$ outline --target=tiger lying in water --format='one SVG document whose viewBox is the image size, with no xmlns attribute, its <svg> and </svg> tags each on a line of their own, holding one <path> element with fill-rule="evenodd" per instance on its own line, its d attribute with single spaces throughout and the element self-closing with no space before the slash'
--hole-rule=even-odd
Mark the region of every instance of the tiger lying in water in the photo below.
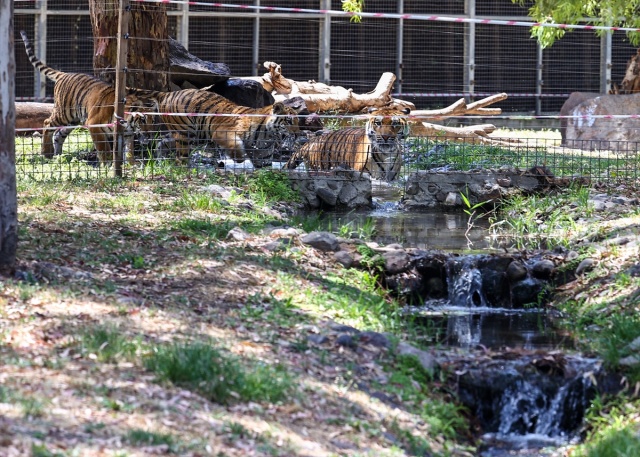
<svg viewBox="0 0 640 457">
<path fill-rule="evenodd" d="M 178 160 L 184 162 L 189 158 L 190 141 L 212 142 L 221 147 L 230 158 L 239 162 L 251 157 L 253 153 L 259 154 L 272 149 L 283 142 L 285 138 L 297 135 L 299 131 L 299 123 L 296 111 L 280 102 L 261 108 L 253 108 L 237 105 L 220 95 L 203 90 L 189 89 L 172 92 L 161 92 L 129 88 L 129 94 L 155 100 L 161 122 L 165 124 L 174 139 Z"/>
<path fill-rule="evenodd" d="M 337 167 L 344 166 L 359 171 L 369 173 L 373 179 L 380 179 L 391 182 L 398 174 L 402 166 L 403 140 L 408 135 L 408 127 L 407 116 L 411 111 L 407 108 L 403 110 L 393 107 L 370 109 L 368 119 L 364 127 L 345 128 L 315 137 L 301 147 L 288 161 L 284 168 L 294 169 L 304 161 L 307 168 L 313 170 L 329 170 Z"/>
<path fill-rule="evenodd" d="M 68 73 L 56 70 L 41 62 L 36 56 L 25 32 L 20 31 L 30 61 L 36 70 L 40 71 L 48 78 L 54 82 L 54 107 L 51 115 L 44 123 L 41 152 L 47 158 L 51 158 L 56 154 L 61 153 L 62 144 L 72 129 L 61 129 L 56 133 L 54 127 L 64 127 L 72 125 L 87 125 L 89 129 L 99 159 L 102 164 L 110 163 L 113 147 L 113 129 L 110 125 L 114 122 L 114 113 L 115 91 L 114 87 L 90 75 L 75 73 Z M 128 112 L 141 111 L 148 111 L 154 107 L 153 101 L 149 102 L 137 96 L 127 96 L 124 110 Z M 131 129 L 137 128 L 141 118 L 137 116 L 126 116 L 125 133 L 132 135 Z"/>
</svg>

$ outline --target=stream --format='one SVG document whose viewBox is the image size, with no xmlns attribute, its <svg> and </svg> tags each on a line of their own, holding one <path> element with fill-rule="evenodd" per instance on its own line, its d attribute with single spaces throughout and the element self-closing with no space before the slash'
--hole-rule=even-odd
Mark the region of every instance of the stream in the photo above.
<svg viewBox="0 0 640 457">
<path fill-rule="evenodd" d="M 446 269 L 444 282 L 446 290 L 443 298 L 424 297 L 423 303 L 408 310 L 433 336 L 433 345 L 468 350 L 467 360 L 457 361 L 458 391 L 461 400 L 475 415 L 482 429 L 480 457 L 499 457 L 516 455 L 539 456 L 542 448 L 546 451 L 580 440 L 585 409 L 597 393 L 593 380 L 602 372 L 599 361 L 576 354 L 574 344 L 568 333 L 560 329 L 561 316 L 542 307 L 493 306 L 495 290 L 483 286 L 481 269 L 476 266 L 480 257 L 505 252 L 491 235 L 488 221 L 478 218 L 470 227 L 468 215 L 459 209 L 449 212 L 433 209 L 402 210 L 397 203 L 400 199 L 401 190 L 387 185 L 373 188 L 374 209 L 345 212 L 336 211 L 320 213 L 321 229 L 333 230 L 347 225 L 352 234 L 361 231 L 373 232 L 372 240 L 384 245 L 399 243 L 404 247 L 457 254 L 459 267 Z M 491 357 L 478 356 L 478 350 L 492 353 Z"/>
</svg>

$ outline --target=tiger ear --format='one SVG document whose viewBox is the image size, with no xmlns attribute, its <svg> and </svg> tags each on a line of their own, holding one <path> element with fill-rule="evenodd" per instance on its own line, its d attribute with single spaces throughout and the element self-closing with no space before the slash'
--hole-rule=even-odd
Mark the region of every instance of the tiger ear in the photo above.
<svg viewBox="0 0 640 457">
<path fill-rule="evenodd" d="M 283 103 L 281 102 L 275 102 L 272 106 L 272 110 L 273 114 L 283 114 L 285 111 L 285 107 Z"/>
</svg>

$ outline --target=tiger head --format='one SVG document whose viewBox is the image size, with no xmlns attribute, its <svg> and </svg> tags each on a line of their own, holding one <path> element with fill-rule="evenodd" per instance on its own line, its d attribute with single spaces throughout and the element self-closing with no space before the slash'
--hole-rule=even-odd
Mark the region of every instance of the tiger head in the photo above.
<svg viewBox="0 0 640 457">
<path fill-rule="evenodd" d="M 407 116 L 410 112 L 410 108 L 401 109 L 394 107 L 384 107 L 382 108 L 369 108 L 369 116 L 365 128 L 368 138 L 376 152 L 386 154 L 397 154 L 402 148 L 402 140 L 408 135 L 408 125 Z"/>
<path fill-rule="evenodd" d="M 298 114 L 295 109 L 281 102 L 277 102 L 272 105 L 271 118 L 269 121 L 270 128 L 276 135 L 279 139 L 284 140 L 291 137 L 295 138 L 300 132 Z"/>
</svg>

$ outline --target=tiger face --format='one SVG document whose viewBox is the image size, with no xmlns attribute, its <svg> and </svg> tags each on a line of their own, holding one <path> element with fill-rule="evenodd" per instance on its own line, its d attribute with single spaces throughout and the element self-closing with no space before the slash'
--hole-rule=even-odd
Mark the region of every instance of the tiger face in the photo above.
<svg viewBox="0 0 640 457">
<path fill-rule="evenodd" d="M 369 110 L 370 116 L 365 127 L 366 133 L 375 151 L 385 154 L 392 154 L 398 151 L 401 146 L 401 141 L 405 138 L 408 133 L 408 124 L 406 116 L 411 111 L 407 108 L 402 111 L 396 108 L 383 108 L 377 109 L 373 108 Z"/>
<path fill-rule="evenodd" d="M 408 133 L 408 123 L 406 117 L 411 110 L 401 110 L 393 108 L 372 109 L 365 127 L 344 128 L 314 137 L 293 154 L 285 166 L 286 169 L 296 169 L 300 163 L 304 162 L 307 169 L 312 170 L 330 170 L 342 167 L 350 168 L 357 171 L 369 173 L 372 178 L 391 181 L 398 175 L 402 166 L 403 140 Z"/>
</svg>

